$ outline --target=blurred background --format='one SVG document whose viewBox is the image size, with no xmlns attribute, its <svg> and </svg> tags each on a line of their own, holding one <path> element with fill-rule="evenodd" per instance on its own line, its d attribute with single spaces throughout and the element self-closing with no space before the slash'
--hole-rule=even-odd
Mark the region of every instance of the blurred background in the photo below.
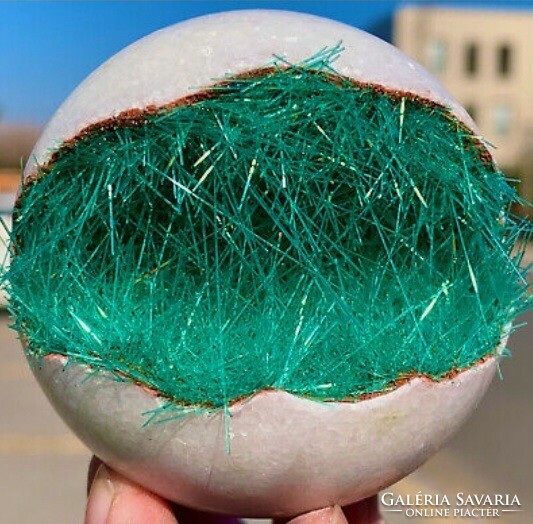
<svg viewBox="0 0 533 524">
<path fill-rule="evenodd" d="M 431 71 L 467 109 L 478 124 L 482 136 L 494 146 L 493 154 L 508 176 L 519 181 L 516 188 L 523 197 L 533 201 L 533 1 L 470 2 L 327 1 L 107 2 L 0 2 L 0 213 L 7 227 L 22 168 L 42 128 L 72 89 L 98 65 L 128 44 L 154 30 L 194 16 L 233 9 L 260 8 L 289 9 L 329 17 L 364 29 L 396 45 Z M 86 470 L 90 454 L 54 413 L 32 378 L 5 311 L 1 311 L 0 324 L 0 523 L 78 523 L 83 521 Z M 521 512 L 501 513 L 497 522 L 522 524 L 533 523 L 533 412 L 531 405 L 533 391 L 531 341 L 533 337 L 533 313 L 520 320 L 526 324 L 513 335 L 509 345 L 513 356 L 501 363 L 503 381 L 497 378 L 477 411 L 451 443 L 422 468 L 390 489 L 396 495 L 429 493 L 454 498 L 457 492 L 484 494 L 517 494 L 521 503 Z M 423 522 L 449 522 L 452 518 L 407 518 L 398 511 L 384 514 L 391 524 L 412 520 Z M 533 250 L 528 250 L 527 261 L 533 261 Z"/>
</svg>

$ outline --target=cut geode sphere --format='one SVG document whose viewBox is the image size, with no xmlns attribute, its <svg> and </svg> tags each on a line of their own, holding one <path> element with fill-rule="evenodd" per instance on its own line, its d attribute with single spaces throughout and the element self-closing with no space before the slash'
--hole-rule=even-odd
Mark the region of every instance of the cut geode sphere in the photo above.
<svg viewBox="0 0 533 524">
<path fill-rule="evenodd" d="M 525 276 L 519 266 L 520 254 L 510 255 L 525 229 L 508 211 L 516 199 L 467 114 L 427 72 L 396 49 L 370 35 L 336 22 L 297 13 L 258 10 L 226 13 L 199 18 L 154 33 L 116 55 L 83 82 L 57 112 L 33 151 L 15 213 L 12 262 L 5 276 L 13 314 L 35 374 L 54 407 L 93 452 L 118 471 L 170 500 L 197 508 L 244 516 L 287 516 L 334 504 L 348 504 L 373 494 L 413 471 L 444 444 L 471 412 L 489 385 L 511 321 L 527 306 Z"/>
</svg>

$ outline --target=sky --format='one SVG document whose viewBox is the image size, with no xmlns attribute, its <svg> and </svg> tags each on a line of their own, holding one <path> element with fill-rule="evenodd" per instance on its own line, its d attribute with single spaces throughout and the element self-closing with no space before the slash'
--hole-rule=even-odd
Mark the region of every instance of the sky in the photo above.
<svg viewBox="0 0 533 524">
<path fill-rule="evenodd" d="M 51 2 L 0 1 L 0 122 L 44 125 L 68 94 L 90 73 L 103 62 L 124 47 L 150 32 L 183 20 L 209 13 L 236 9 L 259 8 L 285 9 L 310 13 L 335 19 L 377 34 L 382 37 L 390 37 L 386 22 L 400 5 L 415 3 L 401 0 L 348 1 L 306 1 L 302 0 L 284 1 L 224 1 L 184 1 L 86 2 L 82 1 L 68 2 L 55 1 Z M 415 2 L 426 5 L 455 5 L 482 8 L 486 7 L 524 9 L 533 9 L 533 0 L 471 1 L 451 1 L 428 0 Z"/>
</svg>

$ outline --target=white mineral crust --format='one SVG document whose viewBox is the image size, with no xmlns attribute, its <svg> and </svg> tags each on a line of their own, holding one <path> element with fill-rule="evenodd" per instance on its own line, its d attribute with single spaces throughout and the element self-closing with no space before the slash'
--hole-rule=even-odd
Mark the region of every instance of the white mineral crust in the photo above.
<svg viewBox="0 0 533 524">
<path fill-rule="evenodd" d="M 162 399 L 131 382 L 118 382 L 103 371 L 87 379 L 92 370 L 84 366 L 65 362 L 62 357 L 48 356 L 33 370 L 52 404 L 80 438 L 102 459 L 130 478 L 169 499 L 195 507 L 245 516 L 291 515 L 337 503 L 346 504 L 368 496 L 409 474 L 440 448 L 471 413 L 491 381 L 496 367 L 494 358 L 439 383 L 417 378 L 388 393 L 360 402 L 316 402 L 279 391 L 266 391 L 231 406 L 228 419 L 222 410 L 211 414 L 194 411 L 172 421 L 144 426 L 143 413 L 162 407 Z M 129 110 L 168 104 L 208 86 L 226 76 L 264 67 L 277 55 L 294 64 L 340 42 L 345 49 L 333 66 L 343 75 L 396 90 L 407 91 L 449 107 L 456 117 L 475 130 L 473 122 L 447 91 L 419 65 L 392 46 L 364 32 L 337 22 L 303 14 L 279 11 L 254 10 L 216 14 L 184 22 L 151 34 L 117 54 L 88 77 L 58 110 L 35 147 L 25 172 L 26 178 L 49 159 L 52 151 L 87 126 Z"/>
</svg>

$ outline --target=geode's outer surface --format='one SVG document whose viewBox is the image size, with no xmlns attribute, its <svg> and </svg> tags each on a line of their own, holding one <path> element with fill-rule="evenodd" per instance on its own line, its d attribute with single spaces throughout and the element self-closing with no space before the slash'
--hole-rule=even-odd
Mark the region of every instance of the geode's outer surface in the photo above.
<svg viewBox="0 0 533 524">
<path fill-rule="evenodd" d="M 57 411 L 82 440 L 103 460 L 125 475 L 168 499 L 200 509 L 251 517 L 288 516 L 335 504 L 345 505 L 367 497 L 392 484 L 412 472 L 444 445 L 471 413 L 491 382 L 497 365 L 493 358 L 452 378 L 437 382 L 416 378 L 392 392 L 356 403 L 321 403 L 308 400 L 280 391 L 264 391 L 229 408 L 229 413 L 189 413 L 175 419 L 142 427 L 142 413 L 158 409 L 163 403 L 153 394 L 133 384 L 117 382 L 104 371 L 87 381 L 88 367 L 73 365 L 64 368 L 65 361 L 58 357 L 46 357 L 40 369 L 34 369 L 38 380 Z"/>
<path fill-rule="evenodd" d="M 131 382 L 118 382 L 103 371 L 87 379 L 92 370 L 85 366 L 66 362 L 63 357 L 47 356 L 33 370 L 54 407 L 84 442 L 110 466 L 157 493 L 182 504 L 225 513 L 260 517 L 290 515 L 337 503 L 346 505 L 375 493 L 413 471 L 444 444 L 475 407 L 491 381 L 496 365 L 494 357 L 439 383 L 417 377 L 389 393 L 355 403 L 344 402 L 318 403 L 279 391 L 265 391 L 229 407 L 227 411 L 185 413 L 174 420 L 143 427 L 143 413 L 158 409 L 163 405 L 154 393 Z M 345 50 L 334 67 L 340 74 L 364 82 L 374 83 L 391 90 L 406 91 L 448 107 L 459 120 L 475 131 L 475 125 L 453 98 L 417 64 L 396 49 L 367 34 L 340 23 L 295 13 L 262 11 L 243 11 L 203 17 L 159 31 L 122 51 L 93 73 L 59 109 L 37 144 L 25 171 L 26 178 L 36 175 L 38 165 L 46 165 L 54 148 L 74 138 L 85 128 L 130 110 L 164 106 L 190 94 L 192 85 L 202 89 L 227 74 L 237 74 L 262 67 L 278 54 L 294 65 L 322 48 L 342 42 Z"/>
</svg>

